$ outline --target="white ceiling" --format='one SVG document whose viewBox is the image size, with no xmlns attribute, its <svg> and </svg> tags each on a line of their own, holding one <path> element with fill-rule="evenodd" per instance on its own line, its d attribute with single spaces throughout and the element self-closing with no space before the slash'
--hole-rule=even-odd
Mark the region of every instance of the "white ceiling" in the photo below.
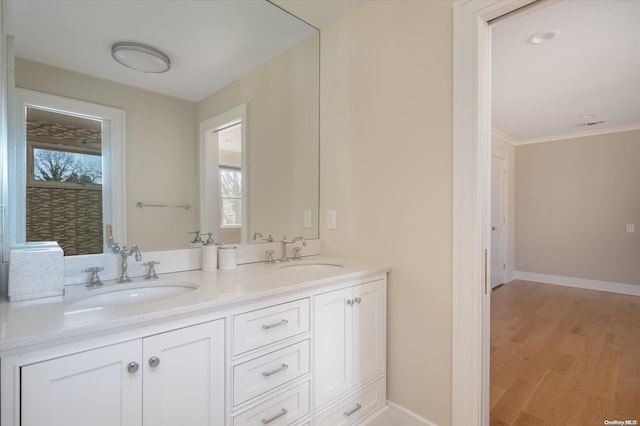
<svg viewBox="0 0 640 426">
<path fill-rule="evenodd" d="M 527 143 L 555 137 L 586 132 L 630 128 L 640 125 L 640 0 L 564 0 L 492 24 L 492 94 L 493 128 L 515 143 Z M 547 43 L 535 45 L 526 42 L 533 34 L 551 30 L 559 30 L 559 35 Z M 603 120 L 603 124 L 587 126 L 583 124 Z"/>
<path fill-rule="evenodd" d="M 316 30 L 265 0 L 93 0 L 89 1 L 67 0 L 7 0 L 7 32 L 15 36 L 15 56 L 27 59 L 196 102 L 215 92 L 249 71 L 316 32 Z M 111 45 L 119 41 L 132 41 L 148 44 L 165 52 L 171 59 L 171 71 L 160 74 L 146 74 L 123 67 L 111 57 Z"/>
</svg>

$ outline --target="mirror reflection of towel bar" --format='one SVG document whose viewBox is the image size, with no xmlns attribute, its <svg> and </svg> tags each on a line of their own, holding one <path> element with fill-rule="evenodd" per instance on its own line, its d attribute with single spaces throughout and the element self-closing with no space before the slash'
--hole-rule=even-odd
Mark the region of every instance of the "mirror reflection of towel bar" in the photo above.
<svg viewBox="0 0 640 426">
<path fill-rule="evenodd" d="M 187 210 L 191 209 L 192 206 L 188 203 L 171 205 L 169 204 L 148 204 L 140 202 L 136 202 L 136 207 L 141 209 L 144 207 L 157 207 L 178 208 L 183 208 Z"/>
</svg>

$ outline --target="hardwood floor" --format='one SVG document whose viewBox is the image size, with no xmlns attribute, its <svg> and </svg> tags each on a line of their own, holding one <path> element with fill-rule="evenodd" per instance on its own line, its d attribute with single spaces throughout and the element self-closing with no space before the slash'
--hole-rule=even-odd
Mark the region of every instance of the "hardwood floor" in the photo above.
<svg viewBox="0 0 640 426">
<path fill-rule="evenodd" d="M 605 425 L 605 420 L 633 420 L 629 425 L 640 425 L 640 297 L 536 283 L 517 280 L 493 290 L 491 302 L 491 426 L 514 425 L 575 425 L 586 426 Z"/>
</svg>

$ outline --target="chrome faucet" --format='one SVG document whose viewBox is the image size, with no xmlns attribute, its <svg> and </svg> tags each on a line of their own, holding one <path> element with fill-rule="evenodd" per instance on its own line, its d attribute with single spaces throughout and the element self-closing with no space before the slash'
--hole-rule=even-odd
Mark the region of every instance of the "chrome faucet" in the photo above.
<svg viewBox="0 0 640 426">
<path fill-rule="evenodd" d="M 127 272 L 128 266 L 127 260 L 129 256 L 135 255 L 135 261 L 142 261 L 142 255 L 140 250 L 137 245 L 132 245 L 128 251 L 125 245 L 121 249 L 117 243 L 111 248 L 113 252 L 121 256 L 121 273 L 119 279 L 115 282 L 120 283 L 130 282 L 131 280 L 128 276 Z"/>
<path fill-rule="evenodd" d="M 144 266 L 148 266 L 148 272 L 145 274 L 144 279 L 147 280 L 151 279 L 152 280 L 158 279 L 158 277 L 157 273 L 155 269 L 155 266 L 161 264 L 159 263 L 161 262 L 152 260 L 147 262 L 146 262 L 142 265 Z"/>
<path fill-rule="evenodd" d="M 287 251 L 287 244 L 296 243 L 294 242 L 301 241 L 303 246 L 306 246 L 306 241 L 303 236 L 299 235 L 301 236 L 296 237 L 292 240 L 287 240 L 286 235 L 284 238 L 283 236 L 282 245 L 282 256 L 280 260 L 282 262 L 286 262 L 290 260 L 291 259 L 288 259 L 286 255 Z"/>
<path fill-rule="evenodd" d="M 104 268 L 102 267 L 91 267 L 84 270 L 82 271 L 91 273 L 91 276 L 88 283 L 87 282 L 86 287 L 94 288 L 97 287 L 102 286 L 103 284 L 98 274 L 100 272 L 104 270 Z"/>
</svg>

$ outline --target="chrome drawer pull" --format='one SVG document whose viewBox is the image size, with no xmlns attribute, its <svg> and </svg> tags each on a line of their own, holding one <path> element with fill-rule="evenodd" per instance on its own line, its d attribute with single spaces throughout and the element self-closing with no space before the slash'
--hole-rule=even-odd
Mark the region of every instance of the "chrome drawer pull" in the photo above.
<svg viewBox="0 0 640 426">
<path fill-rule="evenodd" d="M 280 413 L 268 419 L 264 419 L 264 417 L 261 421 L 261 423 L 265 425 L 270 423 L 287 414 L 289 412 L 284 408 L 282 408 Z"/>
<path fill-rule="evenodd" d="M 284 319 L 282 319 L 282 320 L 276 323 L 266 325 L 262 325 L 262 327 L 264 330 L 268 330 L 272 328 L 283 326 L 288 324 L 288 320 Z"/>
<path fill-rule="evenodd" d="M 356 406 L 352 409 L 343 413 L 344 416 L 350 416 L 362 408 L 361 404 L 356 404 Z"/>
<path fill-rule="evenodd" d="M 281 367 L 275 369 L 270 371 L 266 371 L 261 374 L 265 377 L 268 377 L 275 374 L 288 368 L 288 365 L 286 364 L 282 364 Z"/>
</svg>

